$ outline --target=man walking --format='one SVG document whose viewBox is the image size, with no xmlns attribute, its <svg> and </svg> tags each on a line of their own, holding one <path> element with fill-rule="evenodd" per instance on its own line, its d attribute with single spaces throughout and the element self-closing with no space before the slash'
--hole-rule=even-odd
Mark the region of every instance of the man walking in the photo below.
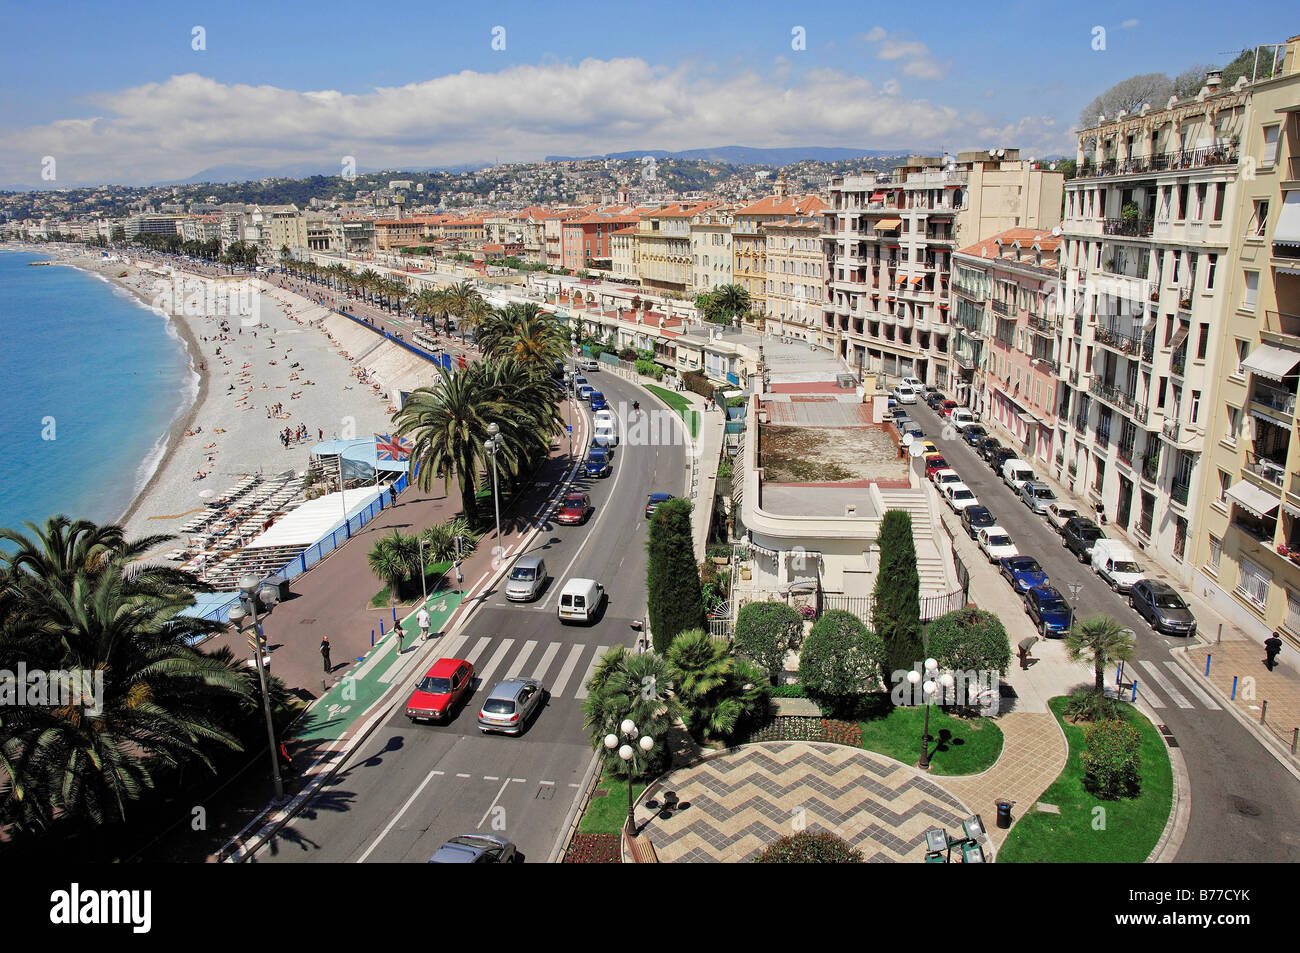
<svg viewBox="0 0 1300 953">
<path fill-rule="evenodd" d="M 1031 655 L 1032 649 L 1038 640 L 1038 636 L 1031 636 L 1021 640 L 1018 644 L 1018 653 L 1021 670 L 1026 670 L 1029 666 L 1030 662 L 1035 661 Z"/>
<path fill-rule="evenodd" d="M 1275 630 L 1270 637 L 1264 641 L 1264 645 L 1266 652 L 1265 666 L 1270 672 L 1275 668 L 1277 656 L 1279 655 L 1283 642 Z"/>
<path fill-rule="evenodd" d="M 320 646 L 320 650 L 323 660 L 323 669 L 325 674 L 329 674 L 332 669 L 330 654 L 331 650 L 330 641 L 328 635 L 322 637 Z"/>
<path fill-rule="evenodd" d="M 417 614 L 417 624 L 424 640 L 428 640 L 430 633 L 430 625 L 431 621 L 430 616 L 426 608 L 423 605 Z"/>
</svg>

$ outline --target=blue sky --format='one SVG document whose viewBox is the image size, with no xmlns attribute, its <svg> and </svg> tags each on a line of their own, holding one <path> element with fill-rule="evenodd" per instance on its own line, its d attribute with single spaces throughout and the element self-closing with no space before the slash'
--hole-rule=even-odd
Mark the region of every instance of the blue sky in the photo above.
<svg viewBox="0 0 1300 953">
<path fill-rule="evenodd" d="M 37 182 L 42 157 L 55 156 L 61 183 L 178 179 L 223 163 L 267 167 L 355 158 L 362 169 L 652 148 L 679 149 L 715 145 L 840 145 L 873 148 L 982 148 L 997 144 L 1040 153 L 1072 151 L 1069 128 L 1084 105 L 1107 86 L 1136 72 L 1176 72 L 1193 63 L 1224 63 L 1241 47 L 1281 41 L 1300 30 L 1294 4 L 1197 2 L 1173 4 L 937 3 L 887 5 L 822 2 L 794 12 L 788 3 L 523 4 L 361 3 L 0 3 L 5 29 L 0 48 L 0 183 Z M 206 50 L 192 49 L 193 27 L 204 28 Z M 493 27 L 504 27 L 504 50 L 493 49 Z M 1105 50 L 1093 50 L 1096 27 L 1105 29 Z M 803 28 L 804 49 L 793 49 L 795 27 Z"/>
</svg>

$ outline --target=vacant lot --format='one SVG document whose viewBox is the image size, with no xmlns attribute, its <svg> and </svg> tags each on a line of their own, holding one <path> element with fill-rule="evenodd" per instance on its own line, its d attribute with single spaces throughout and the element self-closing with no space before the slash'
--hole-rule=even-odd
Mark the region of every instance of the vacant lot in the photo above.
<svg viewBox="0 0 1300 953">
<path fill-rule="evenodd" d="M 880 428 L 872 427 L 835 428 L 767 426 L 762 429 L 761 463 L 766 481 L 776 483 L 808 483 L 843 482 L 905 477 L 905 463 L 898 458 L 896 445 L 891 437 Z"/>
</svg>

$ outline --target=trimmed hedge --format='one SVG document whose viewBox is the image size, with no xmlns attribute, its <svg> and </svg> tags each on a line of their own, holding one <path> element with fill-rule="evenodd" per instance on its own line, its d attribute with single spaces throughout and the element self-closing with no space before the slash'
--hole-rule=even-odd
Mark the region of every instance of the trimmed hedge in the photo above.
<svg viewBox="0 0 1300 953">
<path fill-rule="evenodd" d="M 1084 772 L 1084 785 L 1089 792 L 1105 800 L 1116 800 L 1126 797 L 1136 797 L 1140 791 L 1141 735 L 1138 729 L 1127 721 L 1109 719 L 1090 724 L 1084 728 L 1085 749 L 1081 756 Z"/>
<path fill-rule="evenodd" d="M 862 854 L 842 839 L 828 832 L 801 831 L 795 834 L 783 837 L 769 846 L 755 859 L 755 863 L 808 863 L 813 864 L 836 863 L 863 863 Z"/>
</svg>

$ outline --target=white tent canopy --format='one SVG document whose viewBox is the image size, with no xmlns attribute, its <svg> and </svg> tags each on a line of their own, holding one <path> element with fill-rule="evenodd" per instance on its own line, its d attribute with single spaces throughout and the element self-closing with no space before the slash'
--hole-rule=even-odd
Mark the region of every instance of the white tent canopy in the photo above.
<svg viewBox="0 0 1300 953">
<path fill-rule="evenodd" d="M 384 488 L 366 487 L 344 491 L 341 502 L 339 493 L 332 493 L 301 504 L 249 543 L 249 548 L 310 546 L 342 524 L 345 509 L 349 519 L 373 503 Z"/>
</svg>

